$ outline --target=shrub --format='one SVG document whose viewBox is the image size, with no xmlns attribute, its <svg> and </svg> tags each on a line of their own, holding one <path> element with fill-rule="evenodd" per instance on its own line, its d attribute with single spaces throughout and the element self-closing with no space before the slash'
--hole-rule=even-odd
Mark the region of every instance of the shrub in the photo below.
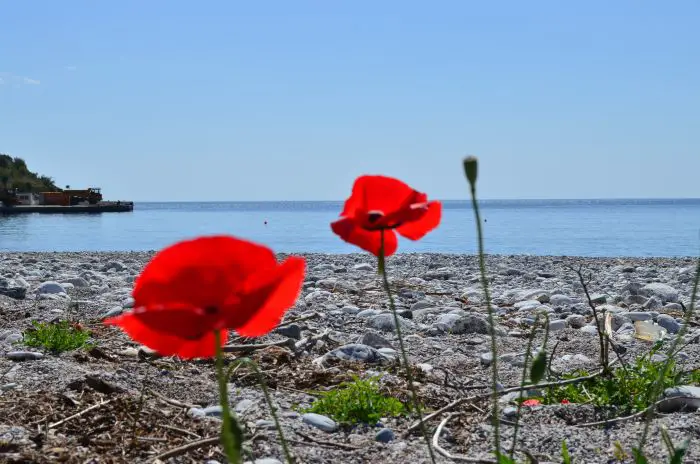
<svg viewBox="0 0 700 464">
<path fill-rule="evenodd" d="M 57 353 L 78 349 L 85 346 L 90 337 L 90 333 L 82 328 L 77 327 L 66 321 L 62 321 L 55 323 L 38 322 L 34 321 L 31 328 L 24 332 L 24 344 L 31 347 L 40 347 L 52 352 Z"/>
<path fill-rule="evenodd" d="M 386 396 L 381 393 L 376 377 L 363 380 L 355 376 L 354 381 L 341 384 L 341 388 L 320 393 L 320 397 L 304 412 L 311 412 L 326 415 L 341 423 L 353 424 L 358 423 L 375 424 L 383 417 L 391 417 L 400 415 L 406 411 L 403 404 L 395 398 Z"/>
</svg>

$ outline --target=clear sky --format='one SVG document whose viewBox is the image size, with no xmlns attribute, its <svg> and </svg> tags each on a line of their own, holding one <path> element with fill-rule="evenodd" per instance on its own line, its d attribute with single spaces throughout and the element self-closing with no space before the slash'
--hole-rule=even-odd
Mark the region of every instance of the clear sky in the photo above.
<svg viewBox="0 0 700 464">
<path fill-rule="evenodd" d="M 533 1 L 281 0 L 257 1 L 212 0 L 26 1 L 0 0 L 0 151 L 25 158 L 31 168 L 72 187 L 98 185 L 110 199 L 157 200 L 338 200 L 346 198 L 355 175 L 376 172 L 399 177 L 435 198 L 458 199 L 467 194 L 460 158 L 476 153 L 481 159 L 480 193 L 483 198 L 700 197 L 700 3 L 696 0 L 665 2 L 654 0 Z"/>
</svg>

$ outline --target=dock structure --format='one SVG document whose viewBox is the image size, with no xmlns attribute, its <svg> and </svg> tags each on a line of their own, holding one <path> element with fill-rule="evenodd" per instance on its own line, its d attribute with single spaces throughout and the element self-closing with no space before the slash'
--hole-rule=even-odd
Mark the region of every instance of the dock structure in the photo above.
<svg viewBox="0 0 700 464">
<path fill-rule="evenodd" d="M 67 206 L 59 205 L 20 205 L 4 206 L 0 203 L 0 214 L 25 214 L 29 213 L 52 214 L 96 214 L 108 212 L 131 212 L 134 208 L 133 202 L 102 202 L 104 203 Z"/>
</svg>

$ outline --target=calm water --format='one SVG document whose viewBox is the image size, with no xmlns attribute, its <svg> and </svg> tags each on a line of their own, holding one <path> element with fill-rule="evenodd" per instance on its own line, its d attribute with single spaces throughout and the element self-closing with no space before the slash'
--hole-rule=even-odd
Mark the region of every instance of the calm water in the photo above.
<svg viewBox="0 0 700 464">
<path fill-rule="evenodd" d="M 223 233 L 251 239 L 268 245 L 281 252 L 312 252 L 345 253 L 357 251 L 330 232 L 329 224 L 341 210 L 341 202 L 229 202 L 225 203 L 137 203 L 134 212 L 96 215 L 32 215 L 0 216 L 0 251 L 155 250 L 181 239 L 204 234 Z M 694 200 L 562 200 L 484 201 L 483 207 L 485 243 L 488 253 L 513 254 L 602 256 L 696 256 L 700 248 L 700 199 Z M 419 242 L 400 241 L 400 251 L 474 253 L 475 237 L 472 209 L 467 202 L 445 202 L 442 222 L 439 228 Z"/>
</svg>

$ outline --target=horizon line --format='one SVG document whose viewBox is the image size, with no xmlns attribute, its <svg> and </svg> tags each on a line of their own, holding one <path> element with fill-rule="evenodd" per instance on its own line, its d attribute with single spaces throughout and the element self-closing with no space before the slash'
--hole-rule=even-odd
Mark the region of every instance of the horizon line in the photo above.
<svg viewBox="0 0 700 464">
<path fill-rule="evenodd" d="M 646 201 L 695 200 L 700 201 L 700 197 L 593 197 L 589 198 L 481 198 L 477 201 L 485 201 L 489 202 L 494 201 Z M 305 200 L 129 200 L 135 203 L 341 203 L 346 200 L 310 200 Z M 435 201 L 448 202 L 471 202 L 470 198 L 463 198 L 459 199 L 438 199 Z"/>
</svg>

